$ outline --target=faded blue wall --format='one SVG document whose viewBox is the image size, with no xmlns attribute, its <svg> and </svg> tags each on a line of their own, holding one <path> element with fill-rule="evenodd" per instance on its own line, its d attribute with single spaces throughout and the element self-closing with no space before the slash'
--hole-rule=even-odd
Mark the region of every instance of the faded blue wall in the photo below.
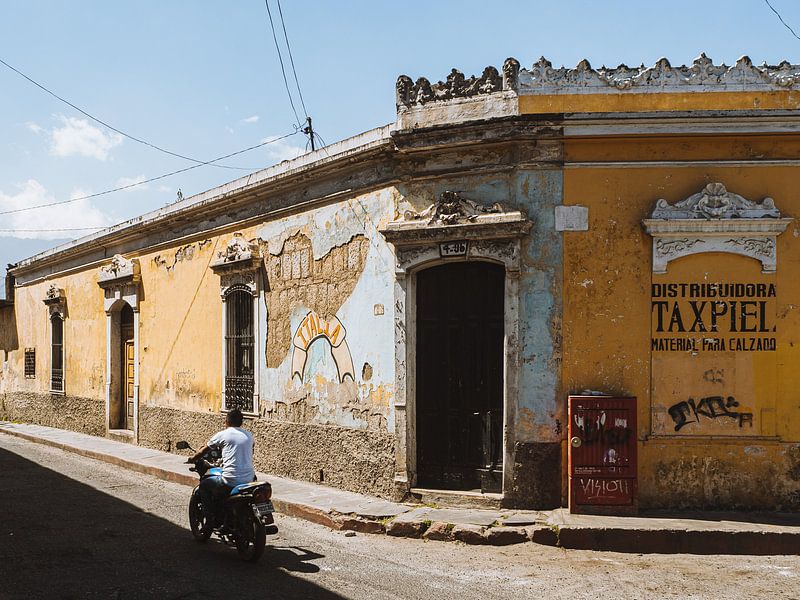
<svg viewBox="0 0 800 600">
<path fill-rule="evenodd" d="M 523 211 L 533 223 L 531 231 L 522 241 L 520 284 L 520 363 L 519 396 L 514 438 L 518 442 L 559 442 L 561 437 L 560 424 L 564 423 L 559 401 L 561 358 L 562 273 L 563 263 L 562 234 L 555 231 L 555 206 L 562 204 L 563 176 L 559 168 L 518 170 L 507 176 L 475 176 L 437 182 L 433 185 L 421 184 L 402 190 L 408 200 L 417 200 L 419 210 L 426 207 L 444 190 L 461 190 L 466 198 L 485 204 L 500 202 Z"/>
<path fill-rule="evenodd" d="M 520 285 L 520 397 L 517 409 L 516 440 L 520 442 L 556 442 L 561 439 L 559 421 L 563 423 L 558 396 L 561 364 L 561 328 L 563 255 L 562 234 L 555 231 L 555 206 L 562 204 L 563 188 L 563 174 L 561 170 L 518 170 L 514 180 L 514 195 L 519 208 L 524 209 L 533 224 L 530 234 L 523 240 Z"/>
</svg>

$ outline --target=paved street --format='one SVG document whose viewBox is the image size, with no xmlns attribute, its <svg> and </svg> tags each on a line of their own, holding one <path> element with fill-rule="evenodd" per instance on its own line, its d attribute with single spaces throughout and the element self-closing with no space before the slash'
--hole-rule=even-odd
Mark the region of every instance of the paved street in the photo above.
<svg viewBox="0 0 800 600">
<path fill-rule="evenodd" d="M 243 564 L 233 549 L 214 543 L 196 545 L 187 528 L 185 507 L 190 489 L 2 434 L 0 448 L 0 598 L 360 598 L 482 598 L 727 598 L 800 598 L 800 557 L 641 555 L 562 550 L 531 544 L 497 548 L 363 535 L 351 537 L 314 524 L 279 516 L 280 535 L 270 538 L 264 557 L 257 565 Z"/>
</svg>

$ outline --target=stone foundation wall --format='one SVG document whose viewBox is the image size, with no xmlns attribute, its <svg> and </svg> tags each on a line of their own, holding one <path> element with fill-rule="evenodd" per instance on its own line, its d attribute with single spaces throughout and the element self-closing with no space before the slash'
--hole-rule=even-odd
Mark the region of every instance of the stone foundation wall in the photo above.
<svg viewBox="0 0 800 600">
<path fill-rule="evenodd" d="M 352 491 L 391 498 L 395 495 L 393 480 L 395 448 L 394 435 L 344 427 L 284 422 L 266 419 L 246 419 L 244 426 L 253 433 L 256 441 L 254 458 L 256 469 L 277 475 L 319 483 Z M 172 452 L 177 441 L 186 440 L 195 448 L 201 448 L 214 433 L 224 428 L 224 416 L 218 413 L 199 413 L 160 407 L 140 407 L 139 445 Z"/>
<path fill-rule="evenodd" d="M 82 397 L 24 392 L 0 393 L 0 419 L 4 420 L 35 424 L 100 436 L 105 436 L 105 402 Z"/>
<path fill-rule="evenodd" d="M 667 451 L 662 448 L 639 447 L 639 505 L 644 509 L 751 511 L 777 510 L 797 512 L 800 508 L 800 443 L 759 444 L 754 441 L 750 445 L 736 444 L 718 445 L 686 440 Z"/>
<path fill-rule="evenodd" d="M 514 447 L 514 470 L 512 490 L 505 490 L 504 505 L 518 508 L 543 510 L 556 508 L 561 505 L 561 443 L 523 443 L 517 442 Z"/>
</svg>

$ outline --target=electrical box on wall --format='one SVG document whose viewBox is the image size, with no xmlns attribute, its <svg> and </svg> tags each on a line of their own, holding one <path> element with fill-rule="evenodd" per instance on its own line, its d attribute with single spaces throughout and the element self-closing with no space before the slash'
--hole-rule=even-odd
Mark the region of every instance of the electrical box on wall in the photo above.
<svg viewBox="0 0 800 600">
<path fill-rule="evenodd" d="M 568 452 L 569 474 L 569 508 L 571 513 L 616 514 L 622 515 L 636 513 L 638 508 L 637 491 L 637 446 L 636 397 L 585 396 L 568 396 L 569 422 L 569 445 Z"/>
</svg>

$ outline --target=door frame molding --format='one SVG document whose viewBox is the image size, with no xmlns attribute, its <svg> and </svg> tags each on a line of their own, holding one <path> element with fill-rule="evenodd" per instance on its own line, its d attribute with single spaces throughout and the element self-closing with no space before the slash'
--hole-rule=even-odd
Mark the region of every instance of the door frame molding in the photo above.
<svg viewBox="0 0 800 600">
<path fill-rule="evenodd" d="M 513 469 L 514 427 L 519 391 L 519 347 L 520 331 L 519 308 L 520 238 L 530 229 L 530 223 L 526 221 L 522 227 L 504 227 L 495 231 L 495 236 L 469 240 L 467 255 L 457 258 L 443 258 L 440 254 L 440 242 L 464 239 L 466 233 L 462 227 L 422 243 L 417 239 L 405 245 L 401 239 L 390 239 L 396 248 L 396 261 L 394 290 L 395 308 L 395 426 L 396 442 L 395 465 L 395 486 L 398 493 L 407 493 L 417 482 L 416 431 L 416 274 L 426 268 L 458 261 L 484 261 L 503 265 L 505 269 L 504 310 L 503 453 L 503 493 L 511 488 Z"/>
<path fill-rule="evenodd" d="M 115 389 L 118 396 L 121 382 L 116 382 L 122 371 L 114 369 L 116 362 L 113 357 L 114 353 L 120 354 L 120 312 L 126 303 L 132 308 L 134 317 L 133 329 L 134 337 L 134 396 L 133 437 L 134 443 L 139 444 L 139 393 L 140 361 L 140 319 L 141 279 L 139 262 L 137 258 L 126 259 L 120 255 L 115 255 L 109 264 L 100 268 L 98 276 L 98 284 L 104 291 L 104 308 L 106 315 L 106 365 L 105 398 L 105 423 L 107 436 L 110 429 L 112 395 Z M 124 405 L 123 410 L 128 410 Z"/>
</svg>

